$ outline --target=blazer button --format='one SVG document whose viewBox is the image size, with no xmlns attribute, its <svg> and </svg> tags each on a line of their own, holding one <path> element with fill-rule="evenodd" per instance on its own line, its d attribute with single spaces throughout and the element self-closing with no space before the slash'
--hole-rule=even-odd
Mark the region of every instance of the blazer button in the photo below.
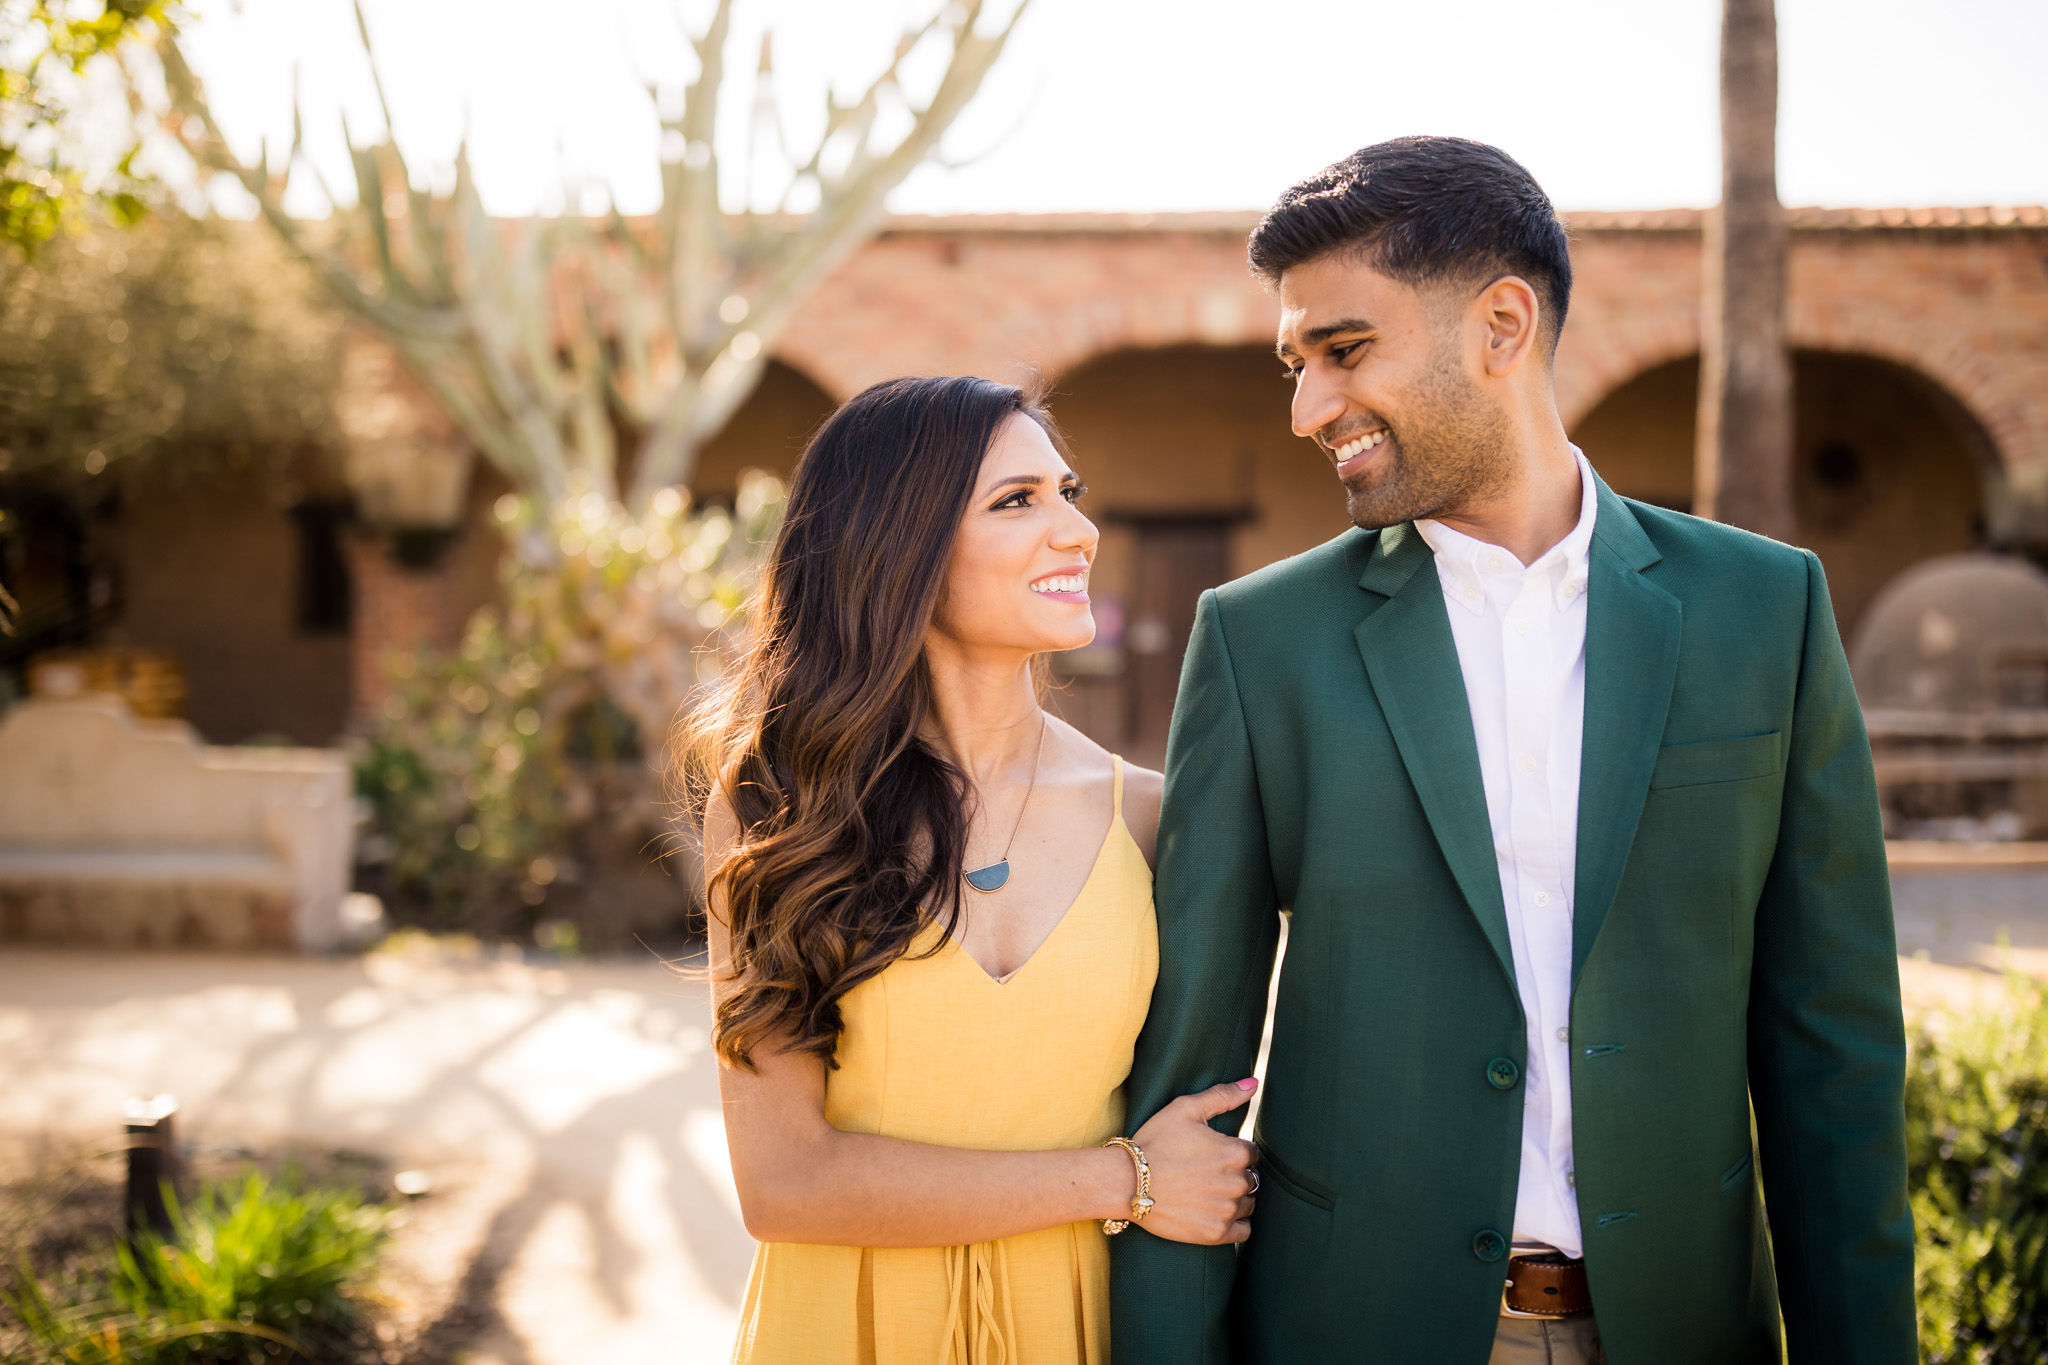
<svg viewBox="0 0 2048 1365">
<path fill-rule="evenodd" d="M 1520 1068 L 1514 1060 L 1504 1057 L 1496 1057 L 1489 1062 L 1486 1071 L 1486 1079 L 1495 1088 L 1504 1091 L 1514 1088 L 1520 1077 Z"/>
<path fill-rule="evenodd" d="M 1487 1263 L 1498 1262 L 1507 1250 L 1507 1241 L 1499 1232 L 1489 1229 L 1484 1229 L 1474 1235 L 1471 1244 L 1472 1251 L 1476 1258 Z"/>
</svg>

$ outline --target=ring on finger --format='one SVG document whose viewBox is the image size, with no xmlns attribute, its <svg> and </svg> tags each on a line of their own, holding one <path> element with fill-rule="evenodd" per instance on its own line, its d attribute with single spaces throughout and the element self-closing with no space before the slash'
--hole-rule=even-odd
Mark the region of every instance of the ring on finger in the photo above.
<svg viewBox="0 0 2048 1365">
<path fill-rule="evenodd" d="M 1248 1195 L 1255 1195 L 1260 1190 L 1260 1176 L 1256 1167 L 1246 1167 L 1245 1171 L 1249 1182 Z"/>
</svg>

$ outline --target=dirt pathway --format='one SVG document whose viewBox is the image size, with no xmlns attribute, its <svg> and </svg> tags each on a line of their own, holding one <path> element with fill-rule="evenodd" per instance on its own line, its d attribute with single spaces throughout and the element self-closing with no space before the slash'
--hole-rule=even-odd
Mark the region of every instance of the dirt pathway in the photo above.
<svg viewBox="0 0 2048 1365">
<path fill-rule="evenodd" d="M 0 1142 L 110 1142 L 126 1098 L 169 1091 L 181 1099 L 181 1135 L 216 1150 L 287 1145 L 361 1149 L 432 1174 L 434 1192 L 407 1209 L 384 1280 L 395 1334 L 387 1358 L 413 1365 L 691 1365 L 725 1360 L 753 1246 L 741 1226 L 720 1122 L 703 987 L 651 963 L 540 965 L 385 952 L 358 959 L 201 955 L 120 955 L 11 949 L 0 957 Z M 2036 874 L 1900 878 L 1897 888 L 1902 977 L 1914 1013 L 1984 1002 L 2000 991 L 2003 964 L 2048 976 L 2048 879 Z"/>
<path fill-rule="evenodd" d="M 453 1358 L 465 1346 L 469 1365 L 664 1365 L 725 1360 L 753 1246 L 740 1222 L 720 1123 L 703 988 L 654 965 L 467 963 L 382 954 L 356 960 L 206 955 L 124 955 L 10 949 L 0 963 L 0 1138 L 94 1143 L 112 1137 L 125 1098 L 168 1091 L 180 1099 L 181 1138 L 208 1148 L 361 1148 L 431 1173 L 434 1192 L 405 1210 L 383 1290 L 395 1303 L 393 1357 L 421 1362 Z"/>
</svg>

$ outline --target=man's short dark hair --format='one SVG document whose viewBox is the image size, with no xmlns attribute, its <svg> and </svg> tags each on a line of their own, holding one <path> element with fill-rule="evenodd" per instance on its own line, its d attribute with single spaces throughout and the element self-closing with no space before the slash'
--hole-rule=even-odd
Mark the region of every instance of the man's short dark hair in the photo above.
<svg viewBox="0 0 2048 1365">
<path fill-rule="evenodd" d="M 1567 312 L 1572 275 L 1566 232 L 1546 194 L 1524 167 L 1496 147 L 1459 138 L 1414 135 L 1368 146 L 1286 191 L 1250 234 L 1248 255 L 1254 273 L 1271 285 L 1288 269 L 1340 252 L 1356 252 L 1381 273 L 1412 286 L 1445 281 L 1489 281 L 1509 273 L 1526 279 L 1539 295 L 1545 336 L 1553 350 Z"/>
</svg>

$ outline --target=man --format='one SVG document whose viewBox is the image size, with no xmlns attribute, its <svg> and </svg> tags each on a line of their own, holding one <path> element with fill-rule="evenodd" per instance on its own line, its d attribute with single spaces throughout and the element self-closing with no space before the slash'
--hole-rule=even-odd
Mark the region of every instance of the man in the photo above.
<svg viewBox="0 0 2048 1365">
<path fill-rule="evenodd" d="M 1259 1042 L 1281 911 L 1290 919 L 1258 1138 L 1263 1189 L 1244 1252 L 1125 1235 L 1114 1243 L 1113 1334 L 1117 1365 L 1343 1362 L 1701 1365 L 1916 1361 L 1902 1104 L 1904 1044 L 1887 876 L 1871 760 L 1820 566 L 1809 552 L 1615 496 L 1566 439 L 1550 378 L 1572 278 L 1563 227 L 1529 173 L 1498 149 L 1450 138 L 1410 138 L 1369 147 L 1287 192 L 1251 235 L 1251 264 L 1280 294 L 1279 355 L 1294 377 L 1293 427 L 1331 455 L 1357 530 L 1201 597 L 1172 727 L 1157 885 L 1162 967 L 1130 1085 L 1134 1121 L 1179 1094 L 1247 1073 Z"/>
</svg>

